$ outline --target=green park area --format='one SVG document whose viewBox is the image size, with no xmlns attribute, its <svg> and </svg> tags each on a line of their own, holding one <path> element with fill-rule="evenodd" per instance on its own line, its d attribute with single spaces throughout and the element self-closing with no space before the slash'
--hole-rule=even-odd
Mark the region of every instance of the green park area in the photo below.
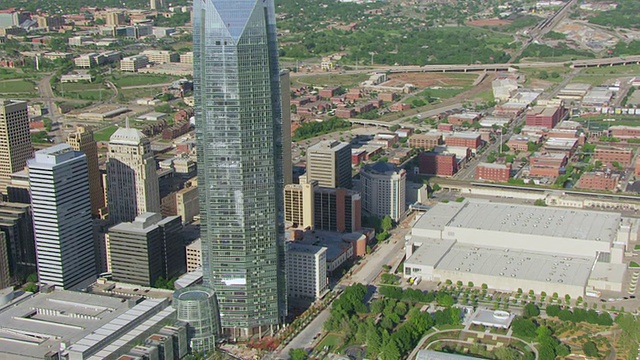
<svg viewBox="0 0 640 360">
<path fill-rule="evenodd" d="M 8 93 L 15 94 L 28 93 L 32 93 L 36 92 L 34 83 L 30 81 L 24 80 L 5 80 L 0 82 L 0 93 Z"/>
<path fill-rule="evenodd" d="M 62 97 L 73 99 L 96 101 L 105 101 L 113 96 L 113 91 L 101 83 L 78 82 L 78 83 L 64 83 L 57 84 L 56 89 L 57 94 Z"/>
</svg>

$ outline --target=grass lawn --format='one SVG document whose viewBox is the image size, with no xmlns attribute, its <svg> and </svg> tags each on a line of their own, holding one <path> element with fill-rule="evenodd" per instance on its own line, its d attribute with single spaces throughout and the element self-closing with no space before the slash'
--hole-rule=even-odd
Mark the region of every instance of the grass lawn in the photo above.
<svg viewBox="0 0 640 360">
<path fill-rule="evenodd" d="M 108 89 L 95 89 L 93 90 L 77 91 L 69 92 L 65 91 L 64 96 L 66 98 L 86 100 L 107 100 L 113 96 L 113 92 Z"/>
<path fill-rule="evenodd" d="M 600 130 L 608 128 L 615 125 L 632 126 L 640 126 L 640 119 L 632 117 L 626 117 L 619 115 L 605 115 L 601 116 L 593 117 L 578 118 L 572 119 L 581 123 L 586 127 L 588 123 L 589 129 L 596 130 Z M 604 118 L 609 119 L 615 119 L 615 121 L 603 121 Z"/>
<path fill-rule="evenodd" d="M 461 88 L 440 88 L 436 89 L 428 88 L 423 91 L 420 95 L 428 95 L 432 97 L 438 98 L 442 100 L 451 98 L 469 89 Z"/>
<path fill-rule="evenodd" d="M 574 83 L 584 83 L 589 84 L 593 86 L 598 86 L 603 84 L 607 82 L 607 81 L 615 78 L 615 76 L 605 75 L 578 75 L 571 81 Z"/>
<path fill-rule="evenodd" d="M 97 89 L 106 89 L 105 85 L 101 83 L 90 83 L 86 82 L 86 83 L 79 82 L 77 83 L 67 83 L 56 85 L 60 89 L 58 90 L 64 89 L 65 92 L 81 91 Z"/>
<path fill-rule="evenodd" d="M 638 262 L 632 261 L 629 263 L 629 267 L 632 268 L 640 268 L 640 264 L 636 263 Z"/>
<path fill-rule="evenodd" d="M 495 100 L 493 93 L 493 90 L 490 88 L 476 94 L 474 97 L 474 99 L 480 99 L 485 102 L 487 102 Z"/>
<path fill-rule="evenodd" d="M 95 141 L 109 141 L 109 139 L 114 132 L 118 129 L 118 126 L 111 126 L 104 128 L 94 133 L 94 137 Z"/>
<path fill-rule="evenodd" d="M 169 83 L 177 79 L 177 77 L 168 75 L 152 74 L 121 74 L 116 76 L 115 80 L 112 80 L 113 83 L 119 87 L 150 85 Z"/>
<path fill-rule="evenodd" d="M 329 73 L 325 74 L 302 76 L 292 76 L 292 85 L 296 87 L 302 85 L 325 86 L 334 85 L 338 86 L 353 87 L 368 79 L 370 75 L 364 74 L 342 74 Z"/>
<path fill-rule="evenodd" d="M 624 66 L 609 66 L 597 68 L 588 68 L 581 71 L 581 74 L 611 75 L 636 75 L 640 70 L 640 65 L 628 65 Z"/>
<path fill-rule="evenodd" d="M 640 251 L 640 245 L 635 245 L 634 250 L 636 250 Z"/>
<path fill-rule="evenodd" d="M 318 345 L 316 348 L 316 351 L 322 351 L 326 345 L 328 348 L 328 352 L 333 352 L 337 350 L 343 343 L 344 342 L 342 337 L 336 334 L 331 333 L 326 336 L 323 339 Z"/>
<path fill-rule="evenodd" d="M 123 95 L 127 101 L 130 100 L 139 98 L 144 97 L 154 96 L 162 92 L 162 87 L 147 87 L 140 89 L 119 89 L 119 93 Z"/>
<path fill-rule="evenodd" d="M 35 86 L 32 82 L 21 80 L 16 81 L 4 81 L 0 82 L 0 93 L 26 93 L 35 92 Z"/>
</svg>

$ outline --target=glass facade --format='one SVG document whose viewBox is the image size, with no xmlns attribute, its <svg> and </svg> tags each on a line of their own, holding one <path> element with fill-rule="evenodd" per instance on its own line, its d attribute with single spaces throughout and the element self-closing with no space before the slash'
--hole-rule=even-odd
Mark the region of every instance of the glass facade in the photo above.
<svg viewBox="0 0 640 360">
<path fill-rule="evenodd" d="M 177 320 L 188 323 L 187 334 L 192 349 L 197 352 L 207 352 L 215 349 L 216 341 L 216 337 L 220 332 L 220 324 L 218 314 L 218 307 L 214 291 L 208 288 L 199 286 L 195 286 L 178 290 L 173 295 L 174 299 L 173 304 L 177 311 Z"/>
<path fill-rule="evenodd" d="M 286 313 L 283 212 L 282 125 L 274 7 L 273 0 L 195 0 L 193 20 L 194 60 L 194 87 L 201 228 L 204 285 L 214 288 L 219 302 L 222 326 L 227 334 L 236 337 L 263 335 L 265 331 L 274 330 Z"/>
</svg>

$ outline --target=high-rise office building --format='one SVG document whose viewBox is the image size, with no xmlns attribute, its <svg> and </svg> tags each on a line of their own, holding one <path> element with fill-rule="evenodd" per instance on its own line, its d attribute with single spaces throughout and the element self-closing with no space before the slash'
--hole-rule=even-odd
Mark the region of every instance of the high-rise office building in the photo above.
<svg viewBox="0 0 640 360">
<path fill-rule="evenodd" d="M 26 165 L 27 160 L 33 156 L 33 149 L 30 136 L 28 112 L 27 111 L 27 103 L 23 101 L 0 99 L 0 193 L 6 197 L 7 192 L 6 187 L 10 182 L 12 173 L 23 170 Z"/>
<path fill-rule="evenodd" d="M 397 168 L 393 164 L 382 162 L 367 165 L 362 168 L 360 174 L 360 183 L 362 198 L 362 208 L 370 214 L 375 216 L 382 217 L 389 215 L 394 221 L 398 221 L 404 213 L 406 209 L 405 196 L 406 198 L 406 170 Z"/>
<path fill-rule="evenodd" d="M 203 268 L 203 285 L 214 288 L 219 301 L 222 327 L 226 334 L 238 338 L 266 335 L 275 331 L 286 314 L 286 301 L 283 212 L 283 157 L 281 101 L 274 7 L 273 0 L 205 0 L 194 2 L 193 22 L 194 60 L 194 90 L 197 146 Z"/>
<path fill-rule="evenodd" d="M 32 214 L 30 204 L 4 202 L 0 204 L 0 232 L 4 233 L 8 247 L 8 257 L 11 277 L 17 279 L 23 280 L 29 275 L 36 272 L 36 254 Z"/>
<path fill-rule="evenodd" d="M 102 179 L 99 170 L 97 146 L 93 136 L 93 131 L 83 126 L 78 126 L 75 132 L 68 135 L 67 142 L 74 150 L 83 152 L 87 156 L 87 161 L 89 180 L 90 197 L 92 209 L 92 213 L 94 217 L 101 217 L 101 210 L 105 207 L 104 196 L 104 192 L 102 184 Z"/>
<path fill-rule="evenodd" d="M 318 181 L 307 182 L 306 177 L 302 176 L 299 184 L 291 184 L 285 185 L 284 195 L 285 199 L 284 205 L 285 221 L 286 225 L 293 225 L 299 228 L 343 232 L 353 232 L 361 229 L 361 197 L 358 192 L 342 188 L 337 189 L 318 187 Z"/>
<path fill-rule="evenodd" d="M 139 215 L 146 212 L 153 212 L 160 213 L 160 203 L 159 184 L 156 170 L 156 166 L 149 139 L 136 129 L 127 126 L 117 130 L 110 138 L 107 165 L 107 182 L 109 217 L 112 223 L 131 222 Z"/>
<path fill-rule="evenodd" d="M 307 153 L 307 161 L 306 168 L 308 180 L 317 180 L 320 187 L 332 188 L 336 188 L 340 187 L 348 189 L 352 188 L 351 159 L 351 148 L 350 144 L 337 141 L 328 140 L 322 141 L 308 148 Z"/>
<path fill-rule="evenodd" d="M 179 216 L 168 217 L 163 219 L 161 215 L 156 213 L 142 213 L 132 222 L 121 223 L 110 228 L 109 233 L 111 265 L 111 272 L 115 281 L 146 286 L 154 286 L 158 278 L 162 277 L 167 280 L 174 278 L 186 272 L 186 262 L 185 245 L 179 233 L 182 229 L 182 222 Z"/>
<path fill-rule="evenodd" d="M 11 282 L 10 267 L 9 259 L 8 242 L 4 233 L 0 233 L 0 289 L 4 289 L 8 287 Z"/>
<path fill-rule="evenodd" d="M 94 249 L 93 226 L 91 214 L 86 156 L 73 150 L 68 144 L 58 144 L 35 153 L 35 159 L 30 159 L 27 164 L 28 168 L 36 244 L 39 281 L 44 284 L 56 285 L 67 289 L 84 287 L 94 281 L 96 273 Z"/>
<path fill-rule="evenodd" d="M 288 69 L 283 69 L 280 73 L 281 99 L 282 109 L 282 127 L 283 159 L 283 177 L 285 185 L 293 183 L 293 173 L 291 145 L 292 145 L 291 132 L 291 115 L 290 102 L 291 98 L 290 87 L 290 74 Z"/>
</svg>

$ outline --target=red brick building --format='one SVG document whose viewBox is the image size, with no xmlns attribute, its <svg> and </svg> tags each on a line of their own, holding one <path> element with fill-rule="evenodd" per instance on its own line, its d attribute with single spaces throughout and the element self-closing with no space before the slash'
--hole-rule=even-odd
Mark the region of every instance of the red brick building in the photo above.
<svg viewBox="0 0 640 360">
<path fill-rule="evenodd" d="M 410 110 L 411 109 L 411 105 L 410 104 L 402 103 L 399 103 L 391 105 L 390 110 L 390 111 L 394 112 Z"/>
<path fill-rule="evenodd" d="M 323 89 L 319 91 L 318 96 L 324 99 L 329 99 L 339 94 L 340 90 L 340 86 L 335 86 L 333 87 L 328 87 Z"/>
<path fill-rule="evenodd" d="M 627 166 L 631 165 L 633 160 L 634 152 L 631 148 L 624 148 L 614 147 L 598 146 L 595 150 L 594 155 L 594 159 L 600 161 L 605 164 L 613 164 L 611 163 L 616 162 L 623 166 Z"/>
<path fill-rule="evenodd" d="M 477 165 L 475 172 L 475 180 L 481 180 L 499 182 L 507 182 L 510 177 L 511 168 L 511 164 L 481 163 Z"/>
<path fill-rule="evenodd" d="M 577 186 L 579 188 L 585 189 L 600 190 L 615 190 L 618 184 L 619 180 L 619 175 L 615 174 L 608 174 L 604 172 L 588 172 L 590 173 L 585 173 L 581 176 Z"/>
<path fill-rule="evenodd" d="M 352 149 L 352 153 L 351 157 L 352 165 L 356 166 L 363 162 L 365 160 L 367 151 L 363 150 Z"/>
<path fill-rule="evenodd" d="M 463 113 L 459 114 L 449 115 L 448 120 L 449 124 L 451 124 L 455 126 L 460 126 L 466 123 L 470 125 L 476 122 L 480 119 L 481 115 L 478 113 Z"/>
<path fill-rule="evenodd" d="M 526 125 L 531 126 L 539 126 L 546 127 L 550 129 L 554 127 L 565 115 L 566 111 L 562 106 L 554 107 L 535 106 L 528 110 L 526 116 Z"/>
<path fill-rule="evenodd" d="M 611 126 L 609 129 L 609 135 L 621 139 L 640 138 L 640 127 L 622 126 Z"/>
<path fill-rule="evenodd" d="M 447 153 L 446 154 L 433 152 L 423 152 L 418 156 L 419 164 L 419 170 L 421 174 L 444 176 L 453 176 L 458 170 L 456 155 Z"/>
<path fill-rule="evenodd" d="M 379 93 L 377 98 L 382 101 L 388 102 L 392 102 L 396 100 L 397 98 L 397 94 L 395 93 Z"/>
<path fill-rule="evenodd" d="M 351 108 L 337 108 L 335 112 L 335 116 L 339 118 L 351 118 L 355 116 L 356 114 L 355 109 Z"/>
<path fill-rule="evenodd" d="M 437 125 L 437 130 L 442 131 L 453 131 L 453 127 L 455 127 L 451 124 L 445 123 L 441 123 Z"/>
<path fill-rule="evenodd" d="M 447 146 L 456 146 L 467 147 L 471 149 L 475 153 L 476 150 L 480 148 L 482 143 L 481 136 L 479 133 L 465 132 L 458 132 L 446 137 L 444 141 Z"/>
<path fill-rule="evenodd" d="M 530 176 L 549 177 L 558 177 L 560 174 L 560 169 L 566 165 L 567 161 L 567 156 L 563 153 L 537 153 L 529 158 L 530 164 Z"/>
<path fill-rule="evenodd" d="M 172 126 L 167 128 L 162 131 L 162 138 L 168 140 L 176 138 L 189 132 L 191 128 L 191 125 L 189 121 L 182 122 L 176 123 Z"/>
<path fill-rule="evenodd" d="M 409 138 L 409 145 L 414 148 L 430 149 L 438 145 L 442 145 L 444 142 L 441 134 L 437 133 L 424 133 L 422 134 L 415 134 Z"/>
<path fill-rule="evenodd" d="M 512 136 L 507 143 L 507 146 L 513 151 L 528 151 L 529 142 L 532 141 L 530 142 L 538 143 L 539 142 L 541 138 L 536 139 L 534 138 L 527 137 L 521 136 Z"/>
</svg>

